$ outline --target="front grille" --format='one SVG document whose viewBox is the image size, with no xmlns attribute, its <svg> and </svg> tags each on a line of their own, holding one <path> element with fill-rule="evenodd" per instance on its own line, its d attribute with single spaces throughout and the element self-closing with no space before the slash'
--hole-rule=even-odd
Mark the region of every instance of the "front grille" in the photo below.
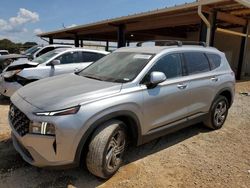
<svg viewBox="0 0 250 188">
<path fill-rule="evenodd" d="M 25 114 L 20 111 L 15 105 L 11 103 L 10 105 L 9 116 L 10 121 L 13 127 L 17 132 L 20 136 L 22 136 L 26 135 L 29 131 L 29 125 L 30 121 Z"/>
</svg>

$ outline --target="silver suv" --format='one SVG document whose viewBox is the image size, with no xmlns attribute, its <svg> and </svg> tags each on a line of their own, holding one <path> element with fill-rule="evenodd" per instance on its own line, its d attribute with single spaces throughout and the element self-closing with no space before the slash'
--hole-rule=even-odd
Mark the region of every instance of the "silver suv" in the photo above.
<svg viewBox="0 0 250 188">
<path fill-rule="evenodd" d="M 34 81 L 53 76 L 68 73 L 78 72 L 88 66 L 93 62 L 98 60 L 108 54 L 110 52 L 86 49 L 80 48 L 58 48 L 42 55 L 38 57 L 31 61 L 27 60 L 23 62 L 18 61 L 14 62 L 6 68 L 0 76 L 0 94 L 9 97 L 17 90 L 22 87 Z"/>
<path fill-rule="evenodd" d="M 202 122 L 211 129 L 220 129 L 225 121 L 230 107 L 233 101 L 235 80 L 234 74 L 230 67 L 224 54 L 214 48 L 192 45 L 185 45 L 180 42 L 173 42 L 164 46 L 140 47 L 128 47 L 119 49 L 89 66 L 81 72 L 44 79 L 26 86 L 17 91 L 11 98 L 11 102 L 9 114 L 9 122 L 12 129 L 12 135 L 14 146 L 26 162 L 39 167 L 69 165 L 76 165 L 83 161 L 91 173 L 102 178 L 109 178 L 116 172 L 122 163 L 122 160 L 128 141 L 139 145 L 166 134 L 196 123 Z"/>
</svg>

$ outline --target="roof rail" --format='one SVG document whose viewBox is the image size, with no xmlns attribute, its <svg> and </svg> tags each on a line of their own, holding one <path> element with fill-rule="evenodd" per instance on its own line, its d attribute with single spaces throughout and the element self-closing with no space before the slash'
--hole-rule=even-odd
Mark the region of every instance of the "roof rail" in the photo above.
<svg viewBox="0 0 250 188">
<path fill-rule="evenodd" d="M 143 43 L 152 42 L 159 42 L 163 45 L 161 46 L 172 46 L 173 45 L 182 46 L 182 42 L 177 40 L 150 40 L 152 41 L 148 41 L 138 42 L 136 46 L 139 47 L 141 47 Z"/>
<path fill-rule="evenodd" d="M 143 43 L 152 42 L 157 42 L 161 43 L 161 46 L 171 46 L 178 45 L 176 46 L 180 47 L 184 45 L 199 45 L 205 47 L 207 47 L 206 43 L 204 42 L 189 41 L 185 41 L 171 40 L 150 40 L 152 41 L 147 41 L 139 42 L 135 45 L 138 47 L 141 47 Z"/>
<path fill-rule="evenodd" d="M 185 45 L 197 45 L 205 47 L 207 47 L 207 44 L 205 42 L 199 41 L 183 41 L 182 44 Z"/>
</svg>

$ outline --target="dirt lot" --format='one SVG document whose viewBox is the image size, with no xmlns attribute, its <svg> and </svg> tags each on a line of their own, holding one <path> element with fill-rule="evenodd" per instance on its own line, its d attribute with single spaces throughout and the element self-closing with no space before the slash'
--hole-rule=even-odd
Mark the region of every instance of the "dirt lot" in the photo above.
<svg viewBox="0 0 250 188">
<path fill-rule="evenodd" d="M 221 130 L 212 132 L 200 125 L 195 125 L 186 129 L 159 139 L 139 147 L 130 147 L 126 157 L 126 161 L 124 165 L 115 176 L 106 181 L 98 179 L 90 174 L 84 169 L 74 169 L 61 171 L 40 169 L 31 166 L 25 163 L 15 151 L 12 146 L 10 136 L 10 132 L 7 122 L 8 101 L 0 100 L 0 187 L 102 187 L 199 187 L 230 187 L 234 188 L 239 187 L 250 188 L 250 97 L 242 96 L 237 94 L 234 105 L 230 110 L 229 116 L 224 127 Z M 242 82 L 237 84 L 237 93 L 241 91 L 250 92 L 250 82 Z"/>
</svg>

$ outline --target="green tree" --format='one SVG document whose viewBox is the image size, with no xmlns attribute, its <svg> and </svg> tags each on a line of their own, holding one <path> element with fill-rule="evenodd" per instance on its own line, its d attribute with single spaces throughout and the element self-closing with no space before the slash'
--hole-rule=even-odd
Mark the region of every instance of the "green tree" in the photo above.
<svg viewBox="0 0 250 188">
<path fill-rule="evenodd" d="M 1 41 L 0 39 L 0 50 L 7 50 L 11 53 L 20 53 L 21 50 L 24 50 L 31 47 L 35 45 L 37 45 L 37 43 L 33 42 L 26 42 L 22 44 L 23 43 L 15 43 L 10 40 L 6 39 L 2 39 Z"/>
</svg>

